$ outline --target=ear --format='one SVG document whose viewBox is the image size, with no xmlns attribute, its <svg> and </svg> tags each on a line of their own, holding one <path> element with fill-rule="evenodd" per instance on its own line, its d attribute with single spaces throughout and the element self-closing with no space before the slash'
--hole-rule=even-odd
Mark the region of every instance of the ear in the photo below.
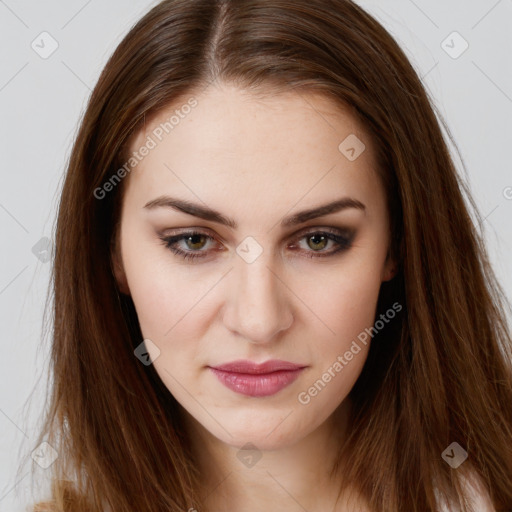
<svg viewBox="0 0 512 512">
<path fill-rule="evenodd" d="M 126 295 L 130 295 L 130 292 L 125 272 L 120 249 L 119 231 L 117 228 L 111 243 L 110 257 L 111 259 L 111 268 L 120 292 Z"/>
<path fill-rule="evenodd" d="M 386 269 L 383 275 L 382 281 L 389 281 L 393 279 L 396 275 L 398 271 L 398 269 L 396 265 L 394 265 L 387 269 Z"/>
<path fill-rule="evenodd" d="M 388 252 L 381 276 L 382 281 L 389 281 L 395 277 L 398 271 L 398 263 L 395 259 L 390 256 L 389 250 Z"/>
</svg>

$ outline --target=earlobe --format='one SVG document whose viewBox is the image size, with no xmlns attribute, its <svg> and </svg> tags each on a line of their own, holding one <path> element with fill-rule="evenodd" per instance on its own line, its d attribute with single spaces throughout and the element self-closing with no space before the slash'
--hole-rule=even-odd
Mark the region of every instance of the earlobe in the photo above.
<svg viewBox="0 0 512 512">
<path fill-rule="evenodd" d="M 389 281 L 394 278 L 397 272 L 397 266 L 394 264 L 388 268 L 383 280 L 385 281 Z"/>
<path fill-rule="evenodd" d="M 388 257 L 386 260 L 386 263 L 383 272 L 382 277 L 382 281 L 389 281 L 395 277 L 398 271 L 398 264 L 395 260 Z"/>
<path fill-rule="evenodd" d="M 120 292 L 126 295 L 130 295 L 130 292 L 120 253 L 118 241 L 116 236 L 116 240 L 113 243 L 111 249 L 111 268 Z"/>
<path fill-rule="evenodd" d="M 122 266 L 117 260 L 113 260 L 113 270 L 114 276 L 118 286 L 120 292 L 126 295 L 130 295 L 130 293 L 126 277 L 126 275 Z"/>
</svg>

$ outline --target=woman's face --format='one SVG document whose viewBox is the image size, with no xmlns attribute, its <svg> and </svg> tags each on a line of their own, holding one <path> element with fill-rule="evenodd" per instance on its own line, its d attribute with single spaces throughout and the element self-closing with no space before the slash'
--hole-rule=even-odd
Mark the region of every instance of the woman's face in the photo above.
<svg viewBox="0 0 512 512">
<path fill-rule="evenodd" d="M 137 152 L 135 165 L 126 177 L 118 248 L 115 254 L 117 280 L 123 292 L 131 295 L 154 367 L 164 384 L 196 424 L 228 445 L 240 447 L 250 442 L 260 449 L 271 449 L 295 443 L 320 428 L 346 398 L 362 370 L 368 352 L 381 282 L 391 278 L 392 262 L 388 261 L 389 223 L 384 191 L 376 175 L 374 150 L 370 138 L 353 117 L 320 94 L 291 93 L 261 99 L 225 83 L 192 97 L 186 95 L 151 121 L 132 143 L 131 150 Z"/>
</svg>

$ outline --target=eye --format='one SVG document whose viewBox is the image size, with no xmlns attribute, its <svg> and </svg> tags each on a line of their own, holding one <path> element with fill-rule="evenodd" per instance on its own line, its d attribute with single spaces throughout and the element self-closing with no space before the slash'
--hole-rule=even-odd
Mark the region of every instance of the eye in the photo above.
<svg viewBox="0 0 512 512">
<path fill-rule="evenodd" d="M 200 250 L 204 247 L 205 242 L 213 239 L 212 237 L 204 233 L 194 231 L 190 232 L 187 232 L 177 235 L 165 237 L 161 237 L 161 239 L 164 243 L 165 246 L 175 254 L 186 260 L 189 259 L 201 258 L 205 257 L 205 251 Z M 178 242 L 184 241 L 186 246 L 185 250 L 178 247 Z"/>
<path fill-rule="evenodd" d="M 353 231 L 328 228 L 324 230 L 307 232 L 299 235 L 289 247 L 292 251 L 297 251 L 309 258 L 322 257 L 329 257 L 341 252 L 345 251 L 350 248 L 355 234 Z M 203 232 L 197 231 L 191 231 L 169 236 L 160 236 L 160 238 L 166 248 L 176 255 L 186 260 L 191 260 L 207 257 L 211 251 L 205 249 L 210 241 L 216 241 L 213 237 Z M 302 240 L 306 241 L 306 249 L 300 243 Z M 331 250 L 325 250 L 331 243 Z"/>
<path fill-rule="evenodd" d="M 305 256 L 310 258 L 319 257 L 328 257 L 350 248 L 352 243 L 353 233 L 349 232 L 344 233 L 339 230 L 332 231 L 328 230 L 324 231 L 317 231 L 304 234 L 299 237 L 299 241 L 305 240 L 306 247 L 313 250 L 309 251 L 307 249 L 303 251 Z M 325 249 L 330 245 L 331 243 L 331 250 L 326 251 Z M 301 245 L 295 244 L 290 247 L 294 248 Z"/>
</svg>

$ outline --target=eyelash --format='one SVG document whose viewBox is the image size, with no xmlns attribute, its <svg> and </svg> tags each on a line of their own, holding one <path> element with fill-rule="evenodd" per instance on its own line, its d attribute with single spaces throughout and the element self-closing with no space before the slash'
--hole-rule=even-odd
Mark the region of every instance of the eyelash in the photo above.
<svg viewBox="0 0 512 512">
<path fill-rule="evenodd" d="M 327 252 L 323 251 L 303 251 L 311 254 L 304 256 L 308 258 L 318 258 L 334 256 L 335 254 L 348 250 L 351 246 L 353 237 L 353 233 L 349 232 L 348 236 L 342 235 L 340 231 L 322 230 L 318 231 L 312 231 L 298 236 L 299 241 L 305 238 L 310 238 L 317 235 L 324 236 L 338 244 L 338 248 Z M 177 243 L 187 238 L 197 235 L 204 236 L 210 241 L 215 239 L 206 233 L 194 230 L 176 235 L 168 236 L 161 236 L 160 239 L 165 247 L 178 256 L 186 260 L 194 260 L 207 257 L 208 251 L 201 250 L 191 251 L 185 251 L 176 247 Z"/>
</svg>

